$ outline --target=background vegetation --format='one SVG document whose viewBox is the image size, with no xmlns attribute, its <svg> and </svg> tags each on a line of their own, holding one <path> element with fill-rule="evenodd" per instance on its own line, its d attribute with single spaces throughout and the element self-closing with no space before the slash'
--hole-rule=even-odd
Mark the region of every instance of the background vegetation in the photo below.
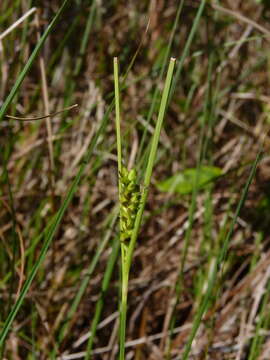
<svg viewBox="0 0 270 360">
<path fill-rule="evenodd" d="M 262 0 L 227 0 L 223 1 L 175 0 L 124 1 L 118 0 L 70 0 L 42 45 L 39 39 L 61 6 L 63 1 L 0 0 L 0 148 L 0 339 L 2 359 L 117 359 L 118 353 L 119 309 L 121 269 L 118 218 L 118 183 L 114 107 L 113 56 L 118 57 L 120 67 L 123 162 L 128 167 L 137 169 L 140 182 L 144 175 L 170 56 L 176 57 L 175 71 L 141 229 L 134 254 L 129 283 L 126 341 L 126 359 L 266 360 L 270 358 L 269 317 L 270 263 L 269 248 L 270 172 L 268 131 L 270 119 L 269 71 L 270 3 Z M 50 118 L 28 121 L 12 119 L 3 115 L 31 118 L 59 112 Z M 24 68 L 37 43 L 42 46 L 39 54 L 28 67 Z M 12 87 L 14 91 L 11 103 L 7 100 Z M 75 104 L 79 105 L 67 111 L 60 111 Z"/>
</svg>

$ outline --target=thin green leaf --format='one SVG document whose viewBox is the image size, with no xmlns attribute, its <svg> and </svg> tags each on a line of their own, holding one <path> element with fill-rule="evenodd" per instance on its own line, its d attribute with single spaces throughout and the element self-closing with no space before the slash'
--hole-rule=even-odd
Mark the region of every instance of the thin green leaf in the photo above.
<svg viewBox="0 0 270 360">
<path fill-rule="evenodd" d="M 219 269 L 221 268 L 228 251 L 229 243 L 233 233 L 238 217 L 246 199 L 250 185 L 256 173 L 256 170 L 262 154 L 262 146 L 258 153 L 254 162 L 247 181 L 243 191 L 235 213 L 229 230 L 222 247 L 217 257 L 212 269 L 212 273 L 209 279 L 208 286 L 204 297 L 202 300 L 194 319 L 190 335 L 186 344 L 183 355 L 182 360 L 187 360 L 189 356 L 193 341 L 196 335 L 204 314 L 208 307 L 209 303 L 211 299 L 212 292 L 215 285 Z"/>
<path fill-rule="evenodd" d="M 2 345 L 13 322 L 22 304 L 27 293 L 38 270 L 45 258 L 46 254 L 55 234 L 68 206 L 72 199 L 77 189 L 79 183 L 83 174 L 84 170 L 90 159 L 92 155 L 96 145 L 98 139 L 105 129 L 112 106 L 112 104 L 108 109 L 105 115 L 99 128 L 91 142 L 87 153 L 72 184 L 64 200 L 62 205 L 57 213 L 56 217 L 54 222 L 46 234 L 42 248 L 39 256 L 36 262 L 31 271 L 29 276 L 25 282 L 20 294 L 16 302 L 8 316 L 3 326 L 3 328 L 0 334 L 0 346 Z"/>
<path fill-rule="evenodd" d="M 38 42 L 31 55 L 18 77 L 14 85 L 6 99 L 3 104 L 0 110 L 0 121 L 2 120 L 6 113 L 9 106 L 14 98 L 20 87 L 24 79 L 31 68 L 33 64 L 45 42 L 48 36 L 52 31 L 57 23 L 65 8 L 70 1 L 71 0 L 64 0 L 64 1 L 61 7 L 58 11 L 53 19 Z"/>
</svg>

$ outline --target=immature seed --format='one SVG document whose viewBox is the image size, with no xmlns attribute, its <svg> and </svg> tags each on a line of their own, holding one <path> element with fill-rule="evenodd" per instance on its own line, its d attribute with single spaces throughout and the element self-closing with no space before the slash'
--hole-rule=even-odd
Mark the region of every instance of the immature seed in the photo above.
<svg viewBox="0 0 270 360">
<path fill-rule="evenodd" d="M 124 242 L 130 239 L 131 237 L 137 212 L 139 207 L 141 194 L 140 193 L 140 188 L 136 181 L 137 176 L 135 168 L 128 171 L 127 167 L 123 167 L 121 173 L 119 174 L 120 178 L 120 241 Z"/>
</svg>

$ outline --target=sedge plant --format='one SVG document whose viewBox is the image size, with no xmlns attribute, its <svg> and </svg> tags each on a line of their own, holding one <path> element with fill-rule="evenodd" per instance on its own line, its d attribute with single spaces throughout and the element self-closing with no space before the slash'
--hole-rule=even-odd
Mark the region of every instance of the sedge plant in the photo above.
<svg viewBox="0 0 270 360">
<path fill-rule="evenodd" d="M 151 143 L 150 151 L 142 187 L 137 182 L 137 176 L 135 168 L 129 170 L 124 166 L 122 161 L 121 140 L 120 115 L 120 98 L 118 68 L 118 59 L 114 57 L 114 75 L 115 97 L 115 111 L 116 129 L 117 147 L 118 169 L 118 187 L 119 193 L 120 221 L 121 270 L 121 291 L 120 314 L 119 354 L 119 360 L 125 360 L 125 354 L 126 323 L 127 309 L 128 288 L 129 276 L 133 253 L 136 243 L 146 202 L 158 145 L 161 130 L 166 110 L 175 63 L 175 59 L 171 57 L 168 69 L 164 87 L 157 120 Z"/>
</svg>

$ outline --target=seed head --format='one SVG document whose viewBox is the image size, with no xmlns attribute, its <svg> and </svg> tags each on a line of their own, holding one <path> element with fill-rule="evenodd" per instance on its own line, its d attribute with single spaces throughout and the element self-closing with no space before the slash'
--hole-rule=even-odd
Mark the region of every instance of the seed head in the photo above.
<svg viewBox="0 0 270 360">
<path fill-rule="evenodd" d="M 136 181 L 137 176 L 135 168 L 128 171 L 127 167 L 122 167 L 121 173 L 119 173 L 120 179 L 120 232 L 120 240 L 124 242 L 130 239 L 133 231 L 135 219 L 139 208 L 141 194 L 140 193 L 140 188 Z"/>
</svg>

